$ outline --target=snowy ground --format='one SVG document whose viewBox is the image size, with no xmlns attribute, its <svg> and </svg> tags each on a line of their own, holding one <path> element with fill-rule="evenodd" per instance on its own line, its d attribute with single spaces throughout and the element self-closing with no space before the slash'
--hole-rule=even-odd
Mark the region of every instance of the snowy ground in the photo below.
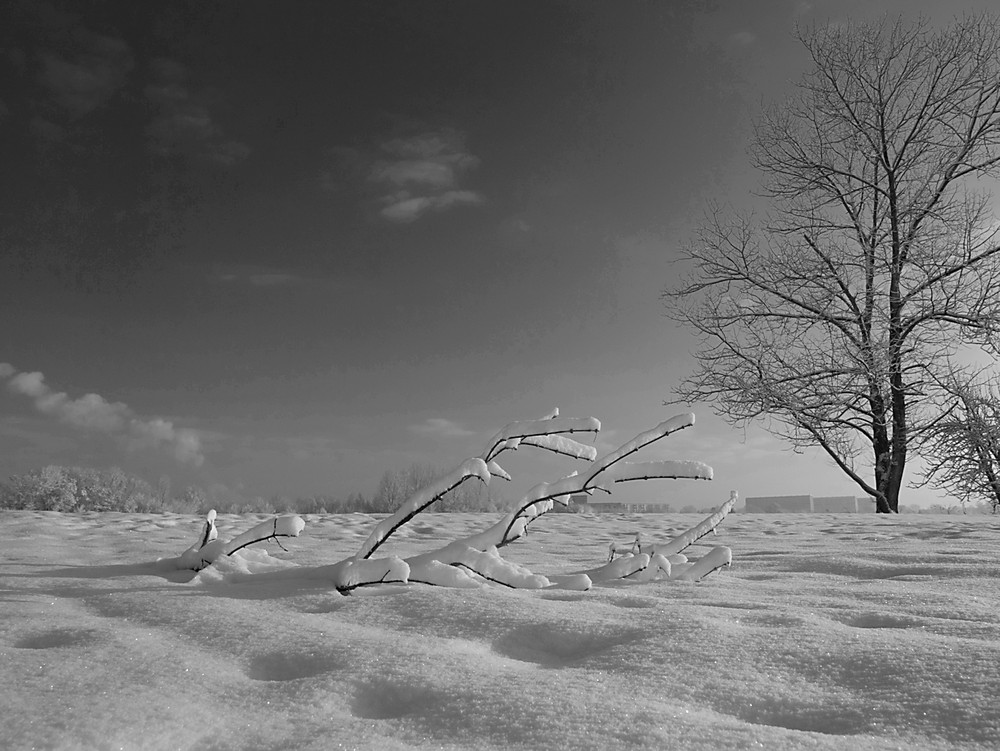
<svg viewBox="0 0 1000 751">
<path fill-rule="evenodd" d="M 302 537 L 247 549 L 246 561 L 213 566 L 198 574 L 166 571 L 155 559 L 177 555 L 196 539 L 203 521 L 187 516 L 0 512 L 0 748 L 119 749 L 539 748 L 778 749 L 995 748 L 1000 736 L 1000 520 L 988 517 L 781 515 L 731 515 L 706 543 L 732 547 L 734 564 L 699 584 L 667 582 L 597 586 L 589 592 L 439 589 L 420 585 L 342 596 L 303 572 L 353 554 L 374 522 L 365 515 L 309 517 Z M 638 528 L 649 541 L 664 539 L 701 519 L 695 515 L 549 516 L 538 521 L 527 538 L 505 549 L 505 555 L 546 575 L 601 563 L 612 539 L 626 543 Z M 379 552 L 413 554 L 477 530 L 493 517 L 423 513 Z M 264 516 L 220 516 L 223 537 L 245 530 Z"/>
</svg>

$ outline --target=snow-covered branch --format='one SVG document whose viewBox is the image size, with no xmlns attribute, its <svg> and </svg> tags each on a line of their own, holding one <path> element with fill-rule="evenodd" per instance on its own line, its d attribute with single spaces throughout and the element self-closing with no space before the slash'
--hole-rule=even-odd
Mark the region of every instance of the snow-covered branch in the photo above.
<svg viewBox="0 0 1000 751">
<path fill-rule="evenodd" d="M 600 458 L 595 457 L 583 472 L 575 472 L 555 482 L 536 485 L 523 497 L 513 510 L 487 529 L 437 550 L 406 560 L 411 569 L 411 578 L 430 582 L 440 575 L 440 565 L 459 567 L 480 578 L 513 586 L 542 587 L 556 585 L 588 589 L 593 580 L 586 571 L 569 579 L 548 581 L 545 577 L 523 577 L 524 571 L 504 568 L 498 549 L 526 535 L 528 525 L 552 509 L 554 503 L 568 504 L 572 495 L 592 493 L 596 488 L 611 493 L 611 486 L 620 482 L 654 479 L 712 479 L 712 469 L 703 463 L 694 461 L 665 461 L 630 463 L 623 460 L 658 440 L 694 424 L 694 414 L 685 414 L 674 417 L 639 435 Z M 634 576 L 641 570 L 651 577 L 653 569 L 670 573 L 670 562 L 646 555 L 644 560 L 637 559 L 628 565 L 621 563 L 597 574 L 600 580 Z M 717 526 L 735 504 L 735 496 L 698 527 L 685 533 L 689 541 L 676 545 L 678 551 L 686 547 Z M 477 558 L 470 563 L 470 551 L 489 551 L 490 572 L 475 567 L 485 559 Z M 622 575 L 616 573 L 621 566 L 632 567 Z"/>
<path fill-rule="evenodd" d="M 542 575 L 501 557 L 500 549 L 524 536 L 529 525 L 552 509 L 555 503 L 566 505 L 574 494 L 588 495 L 597 490 L 610 493 L 617 483 L 657 479 L 712 479 L 712 468 L 698 461 L 670 460 L 631 462 L 624 460 L 659 440 L 694 424 L 694 414 L 677 415 L 599 457 L 596 449 L 567 437 L 571 433 L 600 431 L 600 422 L 594 418 L 560 418 L 557 410 L 541 420 L 511 422 L 489 441 L 483 453 L 460 464 L 457 468 L 411 495 L 395 512 L 377 523 L 355 556 L 311 571 L 311 577 L 327 580 L 344 595 L 362 586 L 416 584 L 470 588 L 491 585 L 537 589 L 551 587 L 585 590 L 597 583 L 619 579 L 643 583 L 658 579 L 697 581 L 732 561 L 730 548 L 718 546 L 697 560 L 689 560 L 682 552 L 716 528 L 736 504 L 736 493 L 703 521 L 663 544 L 645 545 L 638 538 L 629 553 L 615 559 L 613 544 L 611 560 L 595 568 L 564 574 Z M 473 478 L 489 484 L 491 477 L 511 478 L 496 460 L 503 452 L 527 445 L 586 462 L 587 466 L 556 481 L 539 483 L 529 490 L 508 514 L 486 529 L 437 549 L 404 559 L 395 556 L 371 557 L 398 529 L 456 487 Z M 299 516 L 281 516 L 261 523 L 230 540 L 219 540 L 214 510 L 209 513 L 197 542 L 176 560 L 178 567 L 198 570 L 253 543 L 300 535 L 305 523 Z"/>
<path fill-rule="evenodd" d="M 269 540 L 277 542 L 279 537 L 297 537 L 305 527 L 305 521 L 298 515 L 289 515 L 278 517 L 259 523 L 247 531 L 228 541 L 219 540 L 216 524 L 216 511 L 213 509 L 207 513 L 205 527 L 197 542 L 185 551 L 177 560 L 178 567 L 182 569 L 199 570 L 209 565 L 223 556 L 229 556 L 250 545 Z"/>
<path fill-rule="evenodd" d="M 446 494 L 470 478 L 476 477 L 488 485 L 490 478 L 490 471 L 485 461 L 477 457 L 466 461 L 455 470 L 415 493 L 401 505 L 397 511 L 377 524 L 363 544 L 361 550 L 354 556 L 357 560 L 369 558 L 373 552 L 387 540 L 390 535 L 419 513 Z"/>
</svg>

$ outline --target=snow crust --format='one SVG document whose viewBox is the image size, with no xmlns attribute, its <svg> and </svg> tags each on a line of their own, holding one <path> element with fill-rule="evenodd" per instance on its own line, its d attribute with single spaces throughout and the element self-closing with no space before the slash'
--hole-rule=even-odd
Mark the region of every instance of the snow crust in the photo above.
<svg viewBox="0 0 1000 751">
<path fill-rule="evenodd" d="M 0 663 L 2 667 L 0 748 L 82 748 L 513 749 L 566 748 L 993 749 L 1000 734 L 1000 519 L 987 517 L 836 515 L 729 515 L 718 530 L 689 549 L 691 560 L 722 562 L 723 568 L 698 583 L 677 580 L 687 560 L 660 552 L 657 545 L 701 521 L 698 515 L 548 515 L 533 525 L 531 535 L 503 549 L 505 560 L 548 575 L 549 587 L 514 590 L 469 579 L 472 590 L 415 585 L 357 589 L 349 598 L 332 589 L 329 563 L 351 557 L 379 518 L 361 514 L 307 517 L 300 537 L 248 547 L 198 572 L 178 570 L 170 561 L 204 530 L 206 520 L 192 516 L 0 512 Z M 483 515 L 439 514 L 418 517 L 397 531 L 368 565 L 383 566 L 389 580 L 414 558 L 483 529 Z M 583 592 L 583 573 L 606 561 L 609 542 L 629 540 L 642 530 L 642 555 L 668 563 L 675 580 L 594 582 Z M 270 519 L 221 515 L 217 521 L 222 538 Z M 725 564 L 721 547 L 732 551 L 732 567 Z"/>
</svg>

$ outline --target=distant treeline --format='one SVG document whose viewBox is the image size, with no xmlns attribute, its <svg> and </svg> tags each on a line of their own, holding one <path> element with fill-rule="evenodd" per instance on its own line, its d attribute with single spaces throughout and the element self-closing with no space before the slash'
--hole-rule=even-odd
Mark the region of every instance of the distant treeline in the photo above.
<svg viewBox="0 0 1000 751">
<path fill-rule="evenodd" d="M 431 466 L 415 465 L 403 470 L 390 470 L 384 473 L 374 494 L 369 497 L 356 493 L 342 497 L 327 495 L 293 497 L 278 495 L 267 498 L 260 496 L 241 497 L 226 489 L 189 486 L 177 493 L 173 492 L 169 478 L 163 477 L 153 485 L 118 468 L 98 469 L 51 465 L 11 478 L 0 484 L 0 509 L 37 510 L 68 512 L 97 511 L 113 511 L 129 513 L 147 513 L 166 512 L 202 514 L 213 508 L 220 513 L 392 513 L 414 492 L 444 473 Z M 445 495 L 428 510 L 442 512 L 488 512 L 504 510 L 507 503 L 494 494 L 495 490 L 476 481 L 470 481 Z"/>
<path fill-rule="evenodd" d="M 927 507 L 899 505 L 899 513 L 928 514 L 967 515 L 993 515 L 997 513 L 996 506 L 986 501 L 981 501 L 977 503 L 940 503 L 931 505 Z"/>
</svg>

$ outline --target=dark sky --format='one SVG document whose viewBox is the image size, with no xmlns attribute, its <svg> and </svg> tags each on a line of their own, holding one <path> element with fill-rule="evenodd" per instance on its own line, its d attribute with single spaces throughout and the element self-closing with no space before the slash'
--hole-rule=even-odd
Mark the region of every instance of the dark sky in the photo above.
<svg viewBox="0 0 1000 751">
<path fill-rule="evenodd" d="M 750 119 L 762 100 L 781 98 L 806 64 L 792 27 L 921 10 L 941 14 L 931 2 L 426 2 L 206 2 L 7 2 L 0 6 L 0 364 L 0 473 L 7 475 L 51 463 L 122 467 L 155 481 L 158 476 L 245 493 L 370 493 L 384 470 L 417 462 L 449 467 L 473 453 L 504 423 L 561 408 L 564 415 L 596 415 L 606 424 L 598 444 L 610 447 L 678 412 L 661 404 L 690 367 L 690 338 L 663 318 L 658 294 L 675 276 L 673 257 L 710 199 L 741 203 L 755 184 L 744 153 Z M 723 501 L 733 486 L 750 495 L 781 492 L 849 494 L 854 490 L 817 457 L 792 457 L 765 433 L 735 434 L 698 405 L 699 427 L 663 448 L 668 455 L 709 461 L 722 481 L 712 488 L 669 487 L 680 501 Z M 572 466 L 548 463 L 533 482 L 562 474 Z M 780 479 L 760 469 L 771 460 L 790 469 Z"/>
</svg>

